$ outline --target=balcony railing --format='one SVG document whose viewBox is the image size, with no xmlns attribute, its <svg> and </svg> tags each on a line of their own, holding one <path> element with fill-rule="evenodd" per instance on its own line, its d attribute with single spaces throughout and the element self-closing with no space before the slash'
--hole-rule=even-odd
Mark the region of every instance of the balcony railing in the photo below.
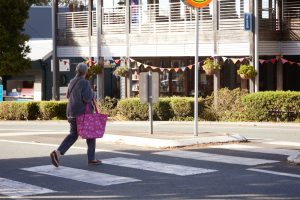
<svg viewBox="0 0 300 200">
<path fill-rule="evenodd" d="M 300 1 L 296 1 L 289 0 L 285 1 L 284 0 L 283 13 L 284 29 L 289 30 L 300 30 Z"/>
<path fill-rule="evenodd" d="M 194 10 L 181 3 L 170 3 L 167 8 L 160 8 L 159 4 L 139 5 L 130 5 L 130 33 L 134 34 L 145 33 L 185 33 L 194 32 L 195 16 Z M 88 21 L 89 19 L 87 10 L 82 12 L 74 12 L 58 13 L 58 26 L 60 37 L 86 37 L 88 34 Z M 244 27 L 243 14 L 244 16 L 244 5 L 242 0 L 238 10 L 235 1 L 226 1 L 220 0 L 218 8 L 218 30 L 223 31 L 238 31 L 242 31 Z M 126 29 L 126 7 L 122 6 L 111 8 L 102 8 L 102 28 L 103 34 L 124 34 Z M 212 10 L 209 6 L 200 10 L 199 15 L 200 22 L 199 27 L 200 31 L 213 31 Z M 268 18 L 264 18 L 261 16 L 260 25 L 263 30 L 275 31 L 277 26 L 275 11 L 273 8 L 268 11 L 270 14 Z M 93 11 L 92 17 L 93 35 L 96 35 L 96 11 Z M 298 18 L 292 18 L 299 21 L 299 7 L 293 5 L 292 7 L 296 10 L 290 11 L 298 16 Z M 300 23 L 293 23 L 293 27 L 300 27 Z M 286 18 L 290 15 L 284 17 Z"/>
</svg>

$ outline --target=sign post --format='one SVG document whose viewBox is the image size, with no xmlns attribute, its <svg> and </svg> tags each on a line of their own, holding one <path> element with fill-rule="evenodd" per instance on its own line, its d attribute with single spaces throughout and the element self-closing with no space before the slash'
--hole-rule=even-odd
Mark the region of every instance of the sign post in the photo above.
<svg viewBox="0 0 300 200">
<path fill-rule="evenodd" d="M 141 103 L 148 103 L 149 105 L 149 123 L 150 121 L 149 128 L 149 133 L 152 134 L 153 134 L 153 103 L 154 103 L 158 102 L 159 96 L 159 76 L 158 72 L 154 72 L 148 71 L 150 72 L 144 72 L 140 74 L 140 99 Z"/>
<path fill-rule="evenodd" d="M 199 9 L 207 6 L 213 1 L 211 0 L 181 0 L 186 4 L 194 8 L 195 8 L 195 74 L 194 97 L 194 135 L 197 136 L 198 136 L 198 106 L 199 88 L 198 84 L 199 80 L 199 64 L 198 60 L 199 52 Z"/>
</svg>

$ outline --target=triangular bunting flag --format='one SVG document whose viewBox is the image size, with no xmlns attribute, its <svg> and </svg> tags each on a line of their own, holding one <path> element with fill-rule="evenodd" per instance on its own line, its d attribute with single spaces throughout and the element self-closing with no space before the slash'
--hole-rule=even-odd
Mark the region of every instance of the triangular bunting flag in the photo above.
<svg viewBox="0 0 300 200">
<path fill-rule="evenodd" d="M 146 69 L 151 66 L 144 64 L 144 68 Z"/>
<path fill-rule="evenodd" d="M 181 67 L 181 70 L 184 72 L 185 71 L 187 67 Z"/>
<path fill-rule="evenodd" d="M 163 72 L 165 71 L 165 68 L 160 68 L 160 71 Z"/>
<path fill-rule="evenodd" d="M 180 68 L 175 68 L 175 72 L 179 72 L 180 70 Z"/>
<path fill-rule="evenodd" d="M 190 66 L 186 66 L 191 70 L 193 67 L 193 65 L 188 65 Z"/>
<path fill-rule="evenodd" d="M 282 65 L 283 64 L 284 64 L 288 62 L 289 61 L 283 58 L 281 58 Z"/>
<path fill-rule="evenodd" d="M 158 69 L 158 67 L 152 66 L 150 67 L 154 70 Z"/>
<path fill-rule="evenodd" d="M 262 59 L 259 59 L 260 64 L 264 64 L 266 61 Z"/>
<path fill-rule="evenodd" d="M 222 59 L 224 62 L 229 58 L 226 57 L 222 57 Z"/>
<path fill-rule="evenodd" d="M 275 59 L 277 58 L 274 58 L 269 61 L 273 64 L 275 64 L 277 60 Z"/>
<path fill-rule="evenodd" d="M 296 62 L 289 61 L 288 62 L 292 65 Z"/>
<path fill-rule="evenodd" d="M 167 68 L 167 69 L 169 72 L 172 71 L 172 68 Z"/>
<path fill-rule="evenodd" d="M 231 62 L 232 60 L 233 64 L 235 64 L 240 60 L 236 58 L 231 58 Z"/>
<path fill-rule="evenodd" d="M 118 59 L 114 61 L 116 62 L 114 63 L 119 64 L 120 62 L 120 60 Z"/>
<path fill-rule="evenodd" d="M 238 59 L 241 63 L 242 62 L 247 58 L 240 58 Z"/>
<path fill-rule="evenodd" d="M 137 66 L 140 67 L 142 64 L 143 63 L 137 62 Z"/>
</svg>

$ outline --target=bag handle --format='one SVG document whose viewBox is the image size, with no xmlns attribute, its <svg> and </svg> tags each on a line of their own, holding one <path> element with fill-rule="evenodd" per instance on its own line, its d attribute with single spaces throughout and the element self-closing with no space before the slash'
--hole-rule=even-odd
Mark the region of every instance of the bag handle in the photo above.
<svg viewBox="0 0 300 200">
<path fill-rule="evenodd" d="M 96 103 L 93 97 L 92 102 L 92 104 L 96 113 L 99 114 L 98 107 L 97 109 Z M 86 103 L 86 108 L 85 112 L 87 115 L 88 111 L 88 103 Z"/>
</svg>

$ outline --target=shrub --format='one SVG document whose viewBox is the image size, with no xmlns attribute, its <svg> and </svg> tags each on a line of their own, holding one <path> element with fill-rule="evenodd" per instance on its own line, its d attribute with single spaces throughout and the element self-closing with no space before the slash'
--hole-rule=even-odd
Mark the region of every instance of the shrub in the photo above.
<svg viewBox="0 0 300 200">
<path fill-rule="evenodd" d="M 247 119 L 253 121 L 278 121 L 276 120 L 285 121 L 294 121 L 300 117 L 300 92 L 269 91 L 270 92 L 263 92 L 253 93 L 243 97 L 243 102 L 245 106 L 245 114 Z"/>
<path fill-rule="evenodd" d="M 117 109 L 118 114 L 124 117 L 129 120 L 147 120 L 148 118 L 148 105 L 146 104 L 141 104 L 139 98 L 129 98 L 127 99 L 123 99 L 118 102 Z"/>
<path fill-rule="evenodd" d="M 174 113 L 171 106 L 171 98 L 165 97 L 167 98 L 163 98 L 159 99 L 159 102 L 154 104 L 153 106 L 154 118 L 155 120 L 166 121 L 167 121 L 173 118 L 174 117 Z"/>
<path fill-rule="evenodd" d="M 0 105 L 0 119 L 9 120 L 23 120 L 27 119 L 28 114 L 26 106 L 27 105 L 23 102 L 15 102 L 10 101 L 6 102 L 1 102 Z"/>
<path fill-rule="evenodd" d="M 218 103 L 216 109 L 214 106 L 214 96 L 213 94 L 210 96 L 206 98 L 206 110 L 205 110 L 209 117 L 216 120 L 227 121 L 244 121 L 245 119 L 244 105 L 243 102 L 242 97 L 248 94 L 247 90 L 242 90 L 238 88 L 233 90 L 229 90 L 228 88 L 221 88 L 217 93 L 218 99 Z"/>
<path fill-rule="evenodd" d="M 118 100 L 115 98 L 105 97 L 103 100 L 99 101 L 97 101 L 97 106 L 99 110 L 99 112 L 104 113 L 102 114 L 107 114 L 111 117 L 115 116 L 117 114 L 117 110 L 116 107 L 117 109 Z"/>
<path fill-rule="evenodd" d="M 26 102 L 27 114 L 27 119 L 30 120 L 35 120 L 39 118 L 40 116 L 40 102 Z"/>
<path fill-rule="evenodd" d="M 190 97 L 172 97 L 171 100 L 171 105 L 174 115 L 173 119 L 176 120 L 193 120 L 194 116 L 194 98 Z M 204 109 L 204 102 L 202 98 L 199 98 L 198 109 L 198 116 L 199 116 L 203 113 Z"/>
<path fill-rule="evenodd" d="M 62 119 L 67 119 L 66 114 L 66 112 L 67 102 L 49 101 L 44 101 L 40 103 L 40 108 L 41 118 L 45 120 L 57 119 L 64 120 Z"/>
</svg>

